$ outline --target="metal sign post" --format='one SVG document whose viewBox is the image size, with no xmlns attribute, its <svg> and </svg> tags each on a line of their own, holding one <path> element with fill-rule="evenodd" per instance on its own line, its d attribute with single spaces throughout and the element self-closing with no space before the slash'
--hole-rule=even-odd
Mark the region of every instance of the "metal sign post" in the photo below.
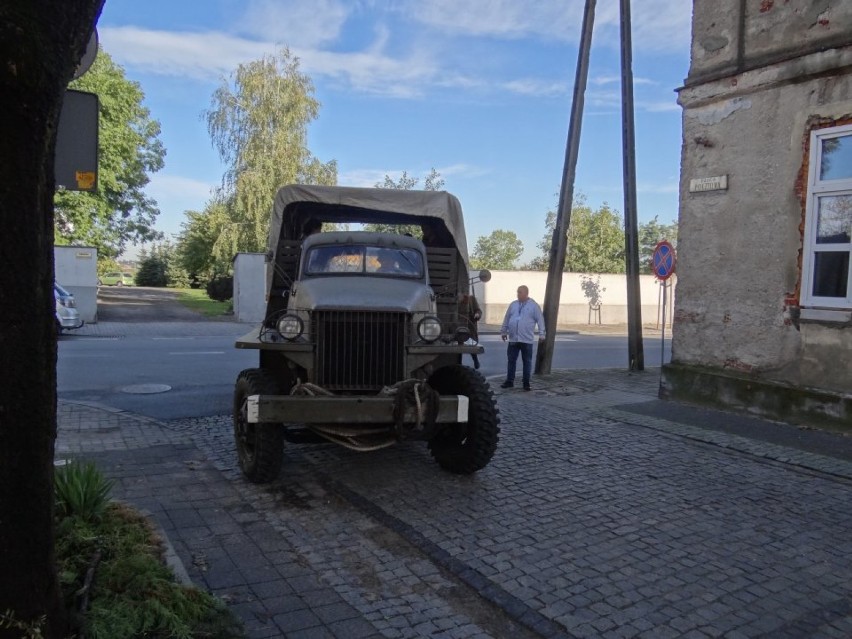
<svg viewBox="0 0 852 639">
<path fill-rule="evenodd" d="M 676 265 L 676 256 L 675 251 L 671 243 L 667 240 L 663 240 L 656 245 L 653 252 L 652 261 L 652 269 L 656 277 L 661 281 L 663 289 L 662 296 L 662 326 L 661 349 L 661 367 L 664 363 L 665 347 L 666 308 L 667 298 L 668 280 L 674 274 Z"/>
</svg>

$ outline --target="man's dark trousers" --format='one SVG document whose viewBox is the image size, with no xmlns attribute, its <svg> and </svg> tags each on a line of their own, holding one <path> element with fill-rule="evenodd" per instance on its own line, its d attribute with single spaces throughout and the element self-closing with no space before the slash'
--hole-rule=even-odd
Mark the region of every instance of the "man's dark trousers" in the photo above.
<svg viewBox="0 0 852 639">
<path fill-rule="evenodd" d="M 525 388 L 530 386 L 531 367 L 532 363 L 533 345 L 528 343 L 516 342 L 509 342 L 507 350 L 508 361 L 507 382 L 513 383 L 515 378 L 517 359 L 519 352 L 522 360 L 523 378 L 523 385 Z"/>
</svg>

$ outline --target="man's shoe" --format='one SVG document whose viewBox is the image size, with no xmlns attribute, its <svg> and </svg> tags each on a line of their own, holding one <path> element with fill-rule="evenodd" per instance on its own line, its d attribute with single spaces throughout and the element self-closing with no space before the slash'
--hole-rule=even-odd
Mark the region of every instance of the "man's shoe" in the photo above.
<svg viewBox="0 0 852 639">
<path fill-rule="evenodd" d="M 511 388 L 513 387 L 513 383 L 507 381 L 502 384 L 501 384 L 500 388 L 507 389 L 507 388 Z"/>
<path fill-rule="evenodd" d="M 528 385 L 527 385 L 523 387 L 524 392 L 525 391 L 530 391 L 532 390 L 530 386 Z"/>
</svg>

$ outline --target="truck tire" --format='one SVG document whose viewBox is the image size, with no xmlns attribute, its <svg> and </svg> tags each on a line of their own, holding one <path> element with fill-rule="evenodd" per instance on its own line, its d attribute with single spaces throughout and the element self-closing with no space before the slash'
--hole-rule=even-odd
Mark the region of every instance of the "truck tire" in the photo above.
<svg viewBox="0 0 852 639">
<path fill-rule="evenodd" d="M 239 374 L 235 386 L 233 408 L 234 435 L 240 468 L 247 479 L 253 483 L 267 483 L 277 478 L 282 467 L 284 434 L 283 427 L 276 423 L 264 423 L 252 424 L 247 422 L 246 407 L 246 398 L 252 395 L 272 395 L 280 393 L 280 388 L 274 377 L 263 369 L 246 369 Z"/>
<path fill-rule="evenodd" d="M 466 395 L 469 399 L 469 411 L 467 424 L 449 425 L 428 442 L 430 452 L 439 465 L 446 470 L 458 474 L 471 474 L 485 467 L 494 455 L 499 437 L 499 413 L 488 383 L 482 375 L 473 369 L 459 365 L 451 365 L 438 370 L 429 378 L 429 383 L 440 395 Z"/>
</svg>

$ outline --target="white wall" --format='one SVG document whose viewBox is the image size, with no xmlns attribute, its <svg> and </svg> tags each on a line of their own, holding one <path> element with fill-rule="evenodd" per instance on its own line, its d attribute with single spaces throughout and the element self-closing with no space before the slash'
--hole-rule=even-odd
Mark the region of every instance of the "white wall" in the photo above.
<svg viewBox="0 0 852 639">
<path fill-rule="evenodd" d="M 90 247 L 54 246 L 55 278 L 57 283 L 74 295 L 77 308 L 82 320 L 88 323 L 97 322 L 97 249 Z"/>
<path fill-rule="evenodd" d="M 257 323 L 263 321 L 266 312 L 265 285 L 266 272 L 264 254 L 260 253 L 239 253 L 234 259 L 234 294 L 233 301 L 235 318 L 240 322 Z"/>
<path fill-rule="evenodd" d="M 492 279 L 486 283 L 475 283 L 474 290 L 483 312 L 482 323 L 501 325 L 508 304 L 515 299 L 518 285 L 527 285 L 530 290 L 530 296 L 543 305 L 547 272 L 527 271 L 492 271 Z M 265 291 L 265 268 L 264 255 L 257 253 L 239 253 L 234 260 L 234 313 L 239 322 L 255 322 L 263 321 L 266 308 Z M 582 273 L 564 273 L 560 299 L 559 326 L 574 324 L 587 324 L 589 320 L 589 305 L 581 287 Z M 601 324 L 627 324 L 627 296 L 625 275 L 601 274 L 600 279 L 602 304 L 600 316 Z M 643 274 L 640 278 L 640 293 L 642 304 L 642 324 L 655 324 L 660 320 L 661 286 L 654 276 Z M 666 324 L 671 325 L 672 293 L 674 287 L 670 285 L 668 293 Z M 597 320 L 592 314 L 592 323 Z"/>
<path fill-rule="evenodd" d="M 501 324 L 507 307 L 516 297 L 517 288 L 522 284 L 529 288 L 531 297 L 543 306 L 548 273 L 536 271 L 492 271 L 492 279 L 476 291 L 483 310 L 483 321 L 488 324 Z M 600 279 L 602 305 L 600 314 L 601 324 L 627 324 L 627 297 L 626 274 L 602 274 L 589 276 Z M 583 274 L 565 272 L 560 297 L 559 326 L 589 323 L 589 306 L 581 285 Z M 655 324 L 661 320 L 660 309 L 662 299 L 660 282 L 652 275 L 641 275 L 640 282 L 642 324 Z M 666 324 L 671 325 L 672 286 L 668 292 Z M 597 321 L 592 314 L 592 322 Z"/>
</svg>

